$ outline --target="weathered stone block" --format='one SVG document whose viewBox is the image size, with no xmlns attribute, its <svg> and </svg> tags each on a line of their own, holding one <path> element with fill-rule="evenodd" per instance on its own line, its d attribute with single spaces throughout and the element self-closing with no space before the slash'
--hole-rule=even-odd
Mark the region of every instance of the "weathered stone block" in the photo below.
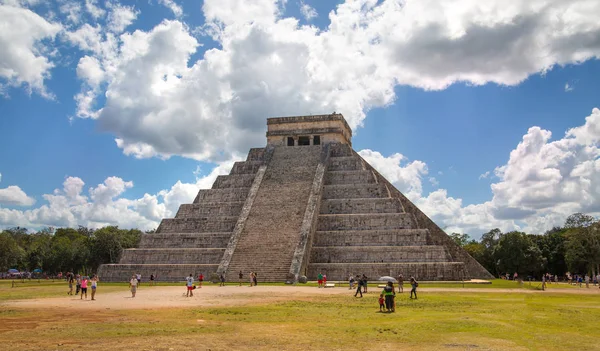
<svg viewBox="0 0 600 351">
<path fill-rule="evenodd" d="M 332 157 L 329 164 L 328 171 L 352 171 L 365 170 L 361 159 L 353 156 L 348 156 L 346 157 Z"/>
<path fill-rule="evenodd" d="M 213 184 L 212 189 L 242 188 L 248 188 L 251 186 L 255 176 L 255 174 L 235 174 L 233 175 L 219 175 Z"/>
<path fill-rule="evenodd" d="M 364 274 L 368 277 L 370 282 L 373 283 L 380 277 L 385 276 L 390 276 L 394 277 L 401 273 L 407 279 L 412 276 L 419 280 L 433 281 L 446 280 L 459 280 L 464 279 L 464 262 L 436 262 L 434 263 L 317 263 L 309 265 L 307 275 L 309 279 L 314 280 L 320 272 L 326 274 L 329 280 L 347 280 L 350 275 Z"/>
<path fill-rule="evenodd" d="M 238 216 L 244 203 L 242 202 L 226 202 L 222 203 L 211 203 L 189 204 L 182 204 L 179 209 L 175 217 L 176 218 L 195 218 L 213 216 Z"/>
<path fill-rule="evenodd" d="M 100 266 L 98 273 L 100 280 L 104 282 L 128 282 L 131 278 L 132 274 L 140 273 L 142 276 L 142 282 L 147 284 L 152 273 L 157 281 L 184 282 L 187 277 L 192 274 L 195 280 L 201 272 L 205 277 L 217 270 L 219 264 L 105 264 Z"/>
<path fill-rule="evenodd" d="M 345 184 L 341 185 L 328 185 L 324 186 L 322 198 L 325 199 L 339 199 L 362 198 L 389 198 L 389 193 L 384 184 Z"/>
<path fill-rule="evenodd" d="M 244 161 L 240 162 L 235 162 L 229 175 L 248 174 L 255 174 L 258 170 L 262 164 L 262 161 Z"/>
<path fill-rule="evenodd" d="M 401 204 L 397 199 L 389 198 L 364 198 L 360 199 L 332 199 L 322 200 L 321 203 L 320 214 L 356 214 L 379 213 L 398 213 L 403 212 Z"/>
<path fill-rule="evenodd" d="M 329 171 L 326 176 L 325 183 L 326 185 L 337 184 L 335 185 L 348 184 L 360 184 L 375 183 L 375 178 L 371 171 L 366 171 L 360 170 L 358 171 Z"/>
<path fill-rule="evenodd" d="M 353 230 L 396 229 L 408 229 L 413 228 L 413 222 L 412 218 L 409 214 L 401 213 L 397 213 L 393 214 L 360 214 L 324 215 L 320 215 L 317 226 L 317 231 Z"/>
<path fill-rule="evenodd" d="M 247 156 L 247 157 L 246 161 L 263 161 L 264 159 L 266 148 L 251 148 Z"/>
<path fill-rule="evenodd" d="M 198 233 L 221 232 L 231 232 L 235 226 L 238 217 L 228 217 L 222 216 L 218 217 L 214 217 L 192 218 L 183 218 L 163 219 L 157 230 L 157 233 Z"/>
<path fill-rule="evenodd" d="M 404 245 L 408 246 L 413 245 L 427 245 L 427 235 L 428 231 L 425 229 L 397 229 L 395 230 L 361 230 L 339 231 L 316 231 L 313 241 L 313 247 L 322 246 L 397 246 Z"/>
<path fill-rule="evenodd" d="M 225 248 L 232 233 L 226 232 L 224 233 L 160 233 L 146 234 L 142 235 L 139 246 L 139 248 Z"/>
<path fill-rule="evenodd" d="M 359 247 L 355 246 L 339 247 L 313 247 L 311 252 L 310 263 L 384 263 L 392 262 L 396 263 L 407 262 L 449 262 L 449 256 L 443 246 L 375 246 Z"/>
<path fill-rule="evenodd" d="M 227 189 L 203 189 L 199 191 L 193 203 L 222 202 L 242 202 L 246 199 L 249 188 L 229 188 Z"/>
<path fill-rule="evenodd" d="M 160 249 L 128 249 L 124 250 L 120 262 L 122 264 L 165 264 L 169 263 L 176 264 L 219 264 L 224 252 L 225 248 L 172 248 L 170 249 L 162 248 Z"/>
</svg>

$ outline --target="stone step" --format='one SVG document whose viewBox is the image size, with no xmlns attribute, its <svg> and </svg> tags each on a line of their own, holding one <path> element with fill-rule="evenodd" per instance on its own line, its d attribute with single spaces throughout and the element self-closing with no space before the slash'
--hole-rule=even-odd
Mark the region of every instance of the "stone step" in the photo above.
<svg viewBox="0 0 600 351">
<path fill-rule="evenodd" d="M 421 246 L 367 246 L 363 247 L 357 246 L 317 247 L 313 246 L 310 255 L 310 263 L 377 263 L 392 262 L 396 263 L 405 262 L 449 262 L 451 259 L 443 246 L 425 245 Z"/>
<path fill-rule="evenodd" d="M 183 204 L 180 206 L 175 218 L 195 218 L 213 216 L 239 216 L 244 203 L 242 200 L 237 202 L 212 202 L 188 204 Z"/>
<path fill-rule="evenodd" d="M 355 156 L 343 156 L 341 157 L 334 157 L 330 158 L 329 164 L 327 170 L 330 171 L 357 171 L 365 169 L 362 163 L 361 159 Z"/>
<path fill-rule="evenodd" d="M 241 202 L 245 201 L 250 188 L 248 187 L 244 187 L 240 188 L 214 189 L 200 189 L 193 203 L 235 202 Z"/>
<path fill-rule="evenodd" d="M 219 189 L 236 188 L 251 187 L 256 174 L 235 174 L 233 175 L 219 175 L 213 184 L 212 189 Z"/>
<path fill-rule="evenodd" d="M 230 172 L 230 175 L 247 174 L 255 174 L 263 163 L 262 161 L 242 161 L 238 162 L 235 162 Z"/>
<path fill-rule="evenodd" d="M 435 281 L 438 280 L 460 280 L 465 278 L 465 266 L 463 262 L 404 262 L 402 263 L 312 263 L 308 265 L 307 276 L 310 280 L 315 280 L 320 272 L 327 275 L 328 280 L 340 280 L 347 281 L 350 275 L 354 276 L 360 274 L 365 274 L 368 278 L 370 283 L 375 284 L 378 278 L 384 276 L 390 276 L 395 277 L 402 273 L 407 282 L 411 276 L 419 280 Z"/>
<path fill-rule="evenodd" d="M 322 194 L 322 199 L 339 199 L 362 198 L 387 198 L 391 197 L 385 185 L 381 183 L 379 184 L 353 184 L 331 185 L 325 185 Z"/>
<path fill-rule="evenodd" d="M 171 218 L 163 219 L 157 230 L 157 233 L 198 233 L 221 232 L 232 232 L 237 222 L 237 216 L 212 216 L 214 217 L 190 218 Z"/>
<path fill-rule="evenodd" d="M 247 156 L 246 162 L 247 161 L 263 161 L 264 159 L 266 149 L 264 148 L 251 148 Z"/>
<path fill-rule="evenodd" d="M 336 144 L 331 146 L 330 151 L 330 158 L 337 157 L 353 156 L 353 152 L 351 147 L 349 145 L 345 144 Z"/>
<path fill-rule="evenodd" d="M 355 214 L 378 213 L 400 213 L 404 212 L 401 204 L 398 199 L 390 198 L 364 198 L 360 199 L 325 199 L 321 201 L 320 214 Z"/>
<path fill-rule="evenodd" d="M 173 263 L 184 264 L 219 264 L 223 256 L 225 248 L 160 248 L 156 249 L 128 249 L 124 250 L 119 264 L 169 264 Z"/>
<path fill-rule="evenodd" d="M 163 233 L 143 234 L 140 241 L 139 248 L 226 248 L 229 240 L 231 236 L 231 232 L 217 232 L 215 233 Z"/>
<path fill-rule="evenodd" d="M 337 231 L 316 231 L 313 238 L 313 246 L 397 246 L 426 245 L 427 243 L 428 229 L 396 229 L 394 230 L 359 230 Z"/>
<path fill-rule="evenodd" d="M 207 280 L 211 273 L 216 273 L 219 264 L 105 264 L 100 266 L 98 273 L 100 280 L 104 282 L 128 282 L 131 278 L 132 274 L 138 273 L 142 275 L 142 283 L 146 286 L 152 273 L 155 276 L 157 281 L 184 282 L 187 277 L 192 274 L 197 285 L 197 276 L 201 273 L 205 276 Z"/>
<path fill-rule="evenodd" d="M 356 184 L 376 183 L 376 179 L 371 171 L 363 170 L 356 171 L 330 171 L 326 173 L 325 180 L 325 185 Z"/>
<path fill-rule="evenodd" d="M 405 213 L 390 213 L 386 214 L 345 214 L 323 215 L 319 215 L 317 226 L 317 231 L 361 230 L 406 229 L 411 229 L 414 227 L 412 215 Z"/>
</svg>

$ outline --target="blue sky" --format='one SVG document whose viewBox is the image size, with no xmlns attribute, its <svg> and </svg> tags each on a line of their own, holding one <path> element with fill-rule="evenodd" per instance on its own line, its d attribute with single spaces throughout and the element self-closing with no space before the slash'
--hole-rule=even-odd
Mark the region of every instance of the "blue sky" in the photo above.
<svg viewBox="0 0 600 351">
<path fill-rule="evenodd" d="M 600 36 L 600 29 L 584 1 L 575 1 L 569 9 L 531 6 L 519 1 L 508 11 L 499 4 L 483 9 L 473 1 L 456 1 L 446 5 L 408 0 L 403 7 L 394 1 L 365 2 L 361 7 L 354 1 L 257 1 L 251 4 L 229 1 L 68 1 L 38 3 L 28 0 L 0 0 L 0 17 L 19 30 L 0 35 L 0 81 L 0 227 L 97 226 L 110 224 L 148 229 L 156 227 L 161 218 L 172 216 L 180 203 L 190 202 L 199 188 L 210 186 L 217 174 L 226 174 L 234 160 L 244 157 L 249 147 L 264 146 L 265 117 L 341 111 L 354 129 L 353 147 L 447 231 L 464 231 L 475 237 L 494 227 L 540 232 L 563 222 L 568 214 L 579 211 L 600 214 L 600 162 L 599 157 L 600 109 L 600 48 L 596 42 L 579 41 L 583 34 Z M 496 17 L 483 31 L 476 15 Z M 566 14 L 562 22 L 551 22 L 555 12 Z M 520 26 L 519 18 L 532 19 L 533 26 Z M 87 94 L 91 103 L 81 100 Z"/>
</svg>

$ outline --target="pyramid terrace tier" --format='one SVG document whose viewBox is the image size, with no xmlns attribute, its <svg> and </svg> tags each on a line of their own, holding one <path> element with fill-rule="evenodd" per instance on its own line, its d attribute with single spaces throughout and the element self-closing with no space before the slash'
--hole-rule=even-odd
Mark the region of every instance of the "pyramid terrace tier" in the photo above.
<svg viewBox="0 0 600 351">
<path fill-rule="evenodd" d="M 330 157 L 332 158 L 353 156 L 354 154 L 352 149 L 349 145 L 343 144 L 333 144 L 330 149 Z"/>
<path fill-rule="evenodd" d="M 263 161 L 265 156 L 266 149 L 264 148 L 251 148 L 247 156 L 246 162 L 247 161 Z"/>
<path fill-rule="evenodd" d="M 133 274 L 142 274 L 142 284 L 147 284 L 150 279 L 150 275 L 153 274 L 156 281 L 183 282 L 191 273 L 196 281 L 200 272 L 204 275 L 206 281 L 210 276 L 210 274 L 217 271 L 218 264 L 106 264 L 100 266 L 98 273 L 100 280 L 106 282 L 129 282 Z"/>
<path fill-rule="evenodd" d="M 221 248 L 226 248 L 229 240 L 231 236 L 231 232 L 217 232 L 215 233 L 160 233 L 146 234 L 142 235 L 139 246 L 139 248 Z"/>
<path fill-rule="evenodd" d="M 212 216 L 239 216 L 244 203 L 243 201 L 238 201 L 236 202 L 214 202 L 187 204 L 183 204 L 180 206 L 175 218 L 196 218 Z"/>
<path fill-rule="evenodd" d="M 238 162 L 235 162 L 231 170 L 230 175 L 251 174 L 255 174 L 263 163 L 262 161 L 242 161 Z"/>
<path fill-rule="evenodd" d="M 128 249 L 124 250 L 119 264 L 219 264 L 225 250 L 225 248 L 159 248 L 155 249 Z"/>
<path fill-rule="evenodd" d="M 355 171 L 328 171 L 325 178 L 325 185 L 329 185 L 336 184 L 334 185 L 349 184 L 361 184 L 376 183 L 376 179 L 372 171 L 364 170 L 357 170 Z"/>
<path fill-rule="evenodd" d="M 396 229 L 392 230 L 359 230 L 337 231 L 316 231 L 313 240 L 313 247 L 336 246 L 404 246 L 427 245 L 428 234 L 428 230 L 424 229 Z"/>
<path fill-rule="evenodd" d="M 353 156 L 343 156 L 341 157 L 331 157 L 327 171 L 353 171 L 366 170 L 361 159 L 357 157 Z"/>
<path fill-rule="evenodd" d="M 327 199 L 321 201 L 320 214 L 357 214 L 380 213 L 400 213 L 404 212 L 403 208 L 399 200 L 394 198 L 366 198 L 362 199 Z"/>
<path fill-rule="evenodd" d="M 361 198 L 389 198 L 390 196 L 389 192 L 385 184 L 343 184 L 339 185 L 325 185 L 323 189 L 322 199 L 338 199 Z"/>
<path fill-rule="evenodd" d="M 412 276 L 418 280 L 433 281 L 466 279 L 465 274 L 464 263 L 460 262 L 405 262 L 401 263 L 319 263 L 309 264 L 307 274 L 308 280 L 315 280 L 320 272 L 327 275 L 328 280 L 336 280 L 347 281 L 350 276 L 353 276 L 365 274 L 370 283 L 375 283 L 379 277 L 388 276 L 396 277 L 401 273 L 407 281 Z"/>
<path fill-rule="evenodd" d="M 446 251 L 443 246 L 375 246 L 359 247 L 355 246 L 333 247 L 313 247 L 310 256 L 310 263 L 374 263 L 393 262 L 397 263 L 406 262 L 450 262 L 451 258 Z"/>
<path fill-rule="evenodd" d="M 412 215 L 404 213 L 393 213 L 389 214 L 345 214 L 323 215 L 319 215 L 317 226 L 317 231 L 367 230 L 403 229 L 411 229 L 415 227 Z"/>
<path fill-rule="evenodd" d="M 241 188 L 214 189 L 200 189 L 193 203 L 230 202 L 243 202 L 246 198 L 249 191 L 250 187 L 245 187 Z"/>
<path fill-rule="evenodd" d="M 219 175 L 213 184 L 212 189 L 219 189 L 238 188 L 251 187 L 255 177 L 255 174 L 236 174 L 234 175 Z"/>
<path fill-rule="evenodd" d="M 198 233 L 221 232 L 232 232 L 235 226 L 238 218 L 237 216 L 213 216 L 215 217 L 192 218 L 179 218 L 163 219 L 157 230 L 157 233 Z"/>
</svg>

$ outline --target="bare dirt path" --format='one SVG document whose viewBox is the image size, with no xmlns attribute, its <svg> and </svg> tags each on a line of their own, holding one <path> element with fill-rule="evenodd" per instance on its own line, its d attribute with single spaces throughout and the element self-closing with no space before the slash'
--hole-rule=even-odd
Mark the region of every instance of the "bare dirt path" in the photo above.
<svg viewBox="0 0 600 351">
<path fill-rule="evenodd" d="M 314 287 L 298 286 L 258 286 L 254 287 L 242 286 L 227 286 L 223 287 L 207 286 L 194 290 L 194 297 L 185 297 L 185 287 L 170 286 L 166 287 L 143 287 L 139 288 L 135 298 L 131 298 L 128 288 L 124 287 L 122 291 L 103 293 L 99 286 L 96 301 L 86 300 L 80 300 L 79 297 L 47 298 L 5 301 L 0 306 L 15 308 L 60 308 L 77 310 L 82 309 L 90 310 L 95 309 L 147 309 L 202 306 L 210 307 L 217 306 L 237 306 L 251 304 L 265 304 L 292 299 L 313 299 L 318 296 L 331 295 L 352 295 L 355 291 L 350 291 L 346 288 L 339 288 L 319 289 Z M 418 293 L 440 293 L 444 292 L 463 293 L 492 293 L 515 294 L 552 294 L 556 293 L 573 295 L 586 294 L 600 295 L 598 287 L 575 289 L 549 289 L 545 291 L 522 289 L 472 288 L 420 288 Z M 375 292 L 379 292 L 379 288 L 371 287 L 368 296 L 376 296 Z M 409 293 L 409 289 L 405 289 L 405 293 Z"/>
</svg>

